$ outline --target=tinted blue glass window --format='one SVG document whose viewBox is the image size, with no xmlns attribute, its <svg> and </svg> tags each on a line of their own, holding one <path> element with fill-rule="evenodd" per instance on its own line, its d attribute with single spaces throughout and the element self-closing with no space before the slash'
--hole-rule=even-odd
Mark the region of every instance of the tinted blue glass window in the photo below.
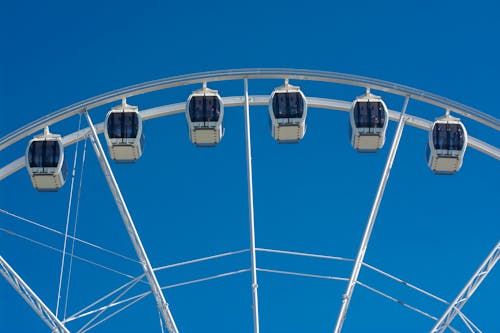
<svg viewBox="0 0 500 333">
<path fill-rule="evenodd" d="M 301 94 L 297 92 L 293 92 L 291 93 L 275 93 L 272 101 L 273 105 L 273 111 L 275 118 L 279 119 L 286 118 L 302 118 L 304 110 L 304 101 Z"/>
<path fill-rule="evenodd" d="M 384 108 L 382 102 L 371 102 L 368 101 L 364 102 L 356 102 L 354 109 L 354 118 L 355 124 L 357 128 L 383 128 L 386 121 L 386 117 Z"/>
<path fill-rule="evenodd" d="M 446 150 L 462 150 L 464 146 L 465 140 L 465 135 L 464 130 L 461 124 L 435 123 L 432 136 L 433 140 L 433 144 L 435 149 Z"/>
<path fill-rule="evenodd" d="M 31 143 L 30 148 L 28 154 L 28 159 L 30 167 L 57 167 L 59 161 L 60 155 L 59 141 L 35 141 Z"/>
<path fill-rule="evenodd" d="M 116 112 L 110 114 L 108 118 L 107 129 L 109 138 L 136 138 L 138 133 L 139 125 L 139 121 L 137 113 L 133 112 Z"/>
<path fill-rule="evenodd" d="M 189 115 L 192 122 L 218 122 L 220 115 L 220 102 L 218 96 L 193 96 L 190 101 L 189 106 Z"/>
</svg>

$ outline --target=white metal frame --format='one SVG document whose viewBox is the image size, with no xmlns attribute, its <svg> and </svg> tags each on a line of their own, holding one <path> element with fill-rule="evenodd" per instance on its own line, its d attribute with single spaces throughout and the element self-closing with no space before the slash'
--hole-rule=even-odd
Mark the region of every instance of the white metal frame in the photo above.
<svg viewBox="0 0 500 333">
<path fill-rule="evenodd" d="M 258 284 L 257 277 L 256 256 L 255 233 L 254 214 L 253 191 L 252 155 L 251 150 L 251 141 L 250 124 L 249 107 L 248 84 L 248 79 L 244 78 L 245 113 L 245 127 L 246 149 L 247 173 L 248 195 L 249 218 L 250 234 L 251 271 L 252 277 L 252 302 L 254 325 L 254 333 L 259 333 L 260 328 L 259 321 L 258 298 Z"/>
<path fill-rule="evenodd" d="M 427 163 L 429 167 L 434 172 L 440 174 L 452 174 L 460 169 L 462 165 L 465 153 L 468 143 L 468 134 L 466 128 L 460 120 L 461 119 L 446 114 L 445 116 L 437 118 L 430 129 L 428 135 L 428 143 L 427 148 L 428 150 Z M 439 150 L 434 148 L 433 141 L 433 134 L 434 128 L 437 123 L 457 124 L 461 126 L 463 131 L 464 139 L 464 145 L 462 150 L 456 151 L 451 151 L 451 155 L 449 154 L 450 150 Z M 444 172 L 446 171 L 440 171 L 436 169 L 436 166 L 440 164 L 440 159 L 452 159 L 456 161 L 454 171 Z"/>
<path fill-rule="evenodd" d="M 348 284 L 346 291 L 343 297 L 342 305 L 339 313 L 334 331 L 336 333 L 340 333 L 346 317 L 347 312 L 362 265 L 369 241 L 378 212 L 378 211 L 391 170 L 399 144 L 404 126 L 405 122 L 405 114 L 410 97 L 406 97 L 400 116 L 400 118 L 393 141 L 379 185 L 376 195 L 368 220 L 363 237 Z"/>
<path fill-rule="evenodd" d="M 193 144 L 200 146 L 214 146 L 221 141 L 223 134 L 223 129 L 222 127 L 224 115 L 224 103 L 217 90 L 207 88 L 205 81 L 202 88 L 193 92 L 187 99 L 185 109 L 186 118 L 188 125 L 190 138 Z M 195 122 L 191 121 L 189 110 L 192 98 L 198 96 L 212 96 L 217 98 L 220 104 L 220 111 L 218 120 L 215 122 Z M 207 135 L 214 140 L 205 143 Z"/>
<path fill-rule="evenodd" d="M 301 90 L 300 87 L 289 84 L 288 79 L 285 79 L 285 84 L 274 89 L 269 99 L 269 104 L 268 108 L 272 126 L 272 136 L 281 143 L 294 143 L 299 141 L 304 137 L 306 130 L 306 122 L 308 105 L 307 98 Z M 276 118 L 274 112 L 273 101 L 276 94 L 285 94 L 288 93 L 299 93 L 303 101 L 304 106 L 302 117 L 298 118 Z M 293 127 L 297 130 L 292 130 Z M 287 138 L 291 136 L 294 138 Z"/>
<path fill-rule="evenodd" d="M 27 303 L 37 314 L 51 329 L 52 332 L 69 333 L 68 329 L 64 325 L 31 289 L 14 270 L 1 255 L 0 258 L 0 273 L 22 297 Z"/>
<path fill-rule="evenodd" d="M 463 307 L 496 264 L 500 258 L 500 242 L 498 242 L 488 256 L 453 302 L 451 303 L 446 311 L 431 330 L 430 333 L 439 333 L 444 332 L 446 328 L 450 325 L 456 315 L 462 317 L 461 312 L 462 307 Z M 465 319 L 464 323 L 468 323 Z"/>
<path fill-rule="evenodd" d="M 40 191 L 56 191 L 65 184 L 67 175 L 64 172 L 63 167 L 66 161 L 65 162 L 64 146 L 62 142 L 61 135 L 50 133 L 47 126 L 46 128 L 45 126 L 44 133 L 31 139 L 28 144 L 25 153 L 25 164 L 33 185 L 36 188 Z M 38 142 L 40 141 L 56 141 L 59 147 L 59 160 L 56 167 L 29 167 L 29 152 L 33 142 Z M 44 186 L 44 184 L 50 184 L 50 187 Z"/>
<path fill-rule="evenodd" d="M 371 211 L 347 288 L 334 332 L 340 332 L 345 318 L 355 285 L 360 283 L 358 277 L 361 267 L 366 265 L 363 261 L 379 207 L 401 137 L 402 131 L 405 124 L 429 131 L 434 123 L 425 119 L 406 114 L 406 109 L 410 99 L 422 101 L 462 115 L 497 130 L 500 130 L 500 121 L 494 117 L 454 101 L 416 89 L 384 81 L 358 76 L 337 73 L 289 69 L 243 69 L 200 73 L 168 78 L 149 82 L 121 89 L 89 99 L 52 113 L 33 122 L 7 135 L 0 139 L 0 151 L 5 148 L 45 127 L 58 122 L 79 113 L 84 113 L 90 126 L 61 138 L 65 147 L 86 138 L 90 138 L 112 193 L 142 266 L 161 314 L 170 333 L 178 331 L 162 291 L 144 249 L 100 143 L 98 136 L 104 129 L 103 122 L 94 127 L 88 111 L 99 106 L 132 96 L 183 85 L 202 83 L 205 89 L 208 81 L 244 80 L 244 96 L 224 97 L 221 101 L 221 121 L 224 106 L 244 106 L 245 114 L 245 129 L 247 160 L 247 170 L 251 264 L 253 312 L 255 333 L 259 333 L 258 291 L 257 271 L 264 271 L 256 266 L 255 230 L 254 217 L 249 109 L 250 105 L 269 105 L 270 96 L 248 96 L 248 79 L 292 79 L 331 82 L 379 90 L 406 97 L 402 112 L 388 110 L 389 119 L 399 122 L 394 139 Z M 350 112 L 352 106 L 351 102 L 304 96 L 306 106 Z M 146 120 L 178 113 L 186 112 L 186 103 L 178 103 L 141 111 L 142 120 Z M 478 139 L 469 137 L 467 145 L 500 160 L 500 149 Z M 0 169 L 0 180 L 7 177 L 24 166 L 25 162 L 23 158 L 18 158 Z M 489 269 L 477 273 L 474 282 L 468 283 L 475 289 L 492 268 L 490 260 L 487 265 Z M 454 305 L 455 313 L 464 318 L 463 314 Z M 469 297 L 472 292 L 470 286 L 466 286 Z M 458 297 L 456 302 L 463 302 L 463 295 Z"/>
<path fill-rule="evenodd" d="M 247 69 L 225 70 L 184 75 L 147 82 L 109 92 L 74 104 L 47 115 L 14 131 L 0 139 L 0 151 L 17 141 L 38 131 L 44 127 L 88 110 L 128 97 L 144 94 L 150 92 L 162 90 L 173 87 L 209 82 L 250 79 L 290 79 L 320 81 L 363 87 L 387 92 L 393 94 L 403 96 L 437 106 L 471 119 L 495 129 L 500 130 L 500 120 L 490 115 L 473 108 L 447 98 L 421 90 L 390 82 L 361 76 L 340 73 L 310 70 L 290 69 L 271 69 Z"/>
<path fill-rule="evenodd" d="M 137 106 L 132 106 L 127 104 L 125 99 L 122 99 L 122 104 L 111 108 L 111 109 L 107 114 L 104 123 L 104 133 L 109 152 L 113 160 L 120 162 L 133 162 L 141 157 L 143 150 L 143 143 L 144 139 L 142 119 Z M 110 115 L 116 113 L 128 113 L 130 112 L 137 113 L 138 119 L 138 127 L 137 136 L 134 138 L 110 138 L 107 127 Z M 130 157 L 126 159 L 119 158 L 124 155 L 128 155 Z"/>
<path fill-rule="evenodd" d="M 356 98 L 352 103 L 350 114 L 350 130 L 352 131 L 351 136 L 351 145 L 360 152 L 374 152 L 383 147 L 385 140 L 385 136 L 387 127 L 389 122 L 389 118 L 388 109 L 385 103 L 381 97 L 374 95 L 370 93 L 369 89 L 367 89 L 367 92 L 363 95 Z M 355 107 L 358 102 L 379 102 L 383 105 L 385 119 L 384 124 L 382 128 L 371 128 L 371 132 L 367 133 L 364 128 L 356 126 L 355 122 L 354 111 Z M 364 139 L 365 136 L 376 136 L 379 138 L 378 140 L 376 149 L 362 149 L 356 146 L 356 140 L 361 141 L 367 141 L 367 138 Z"/>
<path fill-rule="evenodd" d="M 131 216 L 114 176 L 101 144 L 99 140 L 98 136 L 88 112 L 85 112 L 86 119 L 92 132 L 91 141 L 97 157 L 98 157 L 100 164 L 116 203 L 128 233 L 150 286 L 156 301 L 158 309 L 162 315 L 168 330 L 171 333 L 179 333 L 168 305 L 166 301 L 142 243 L 138 234 Z"/>
<path fill-rule="evenodd" d="M 157 118 L 185 112 L 185 102 L 156 107 L 140 111 L 143 121 L 151 120 Z M 309 107 L 341 111 L 346 112 L 350 112 L 352 102 L 313 97 L 308 97 L 308 101 Z M 474 137 L 468 136 L 468 146 L 496 159 L 500 161 L 500 149 Z M 14 160 L 0 169 L 0 180 L 4 179 L 23 168 L 25 165 L 25 157 L 23 156 Z M 62 138 L 64 147 L 74 144 L 79 141 L 84 140 L 90 136 L 91 132 L 88 127 L 79 131 L 69 134 Z M 431 129 L 433 122 L 413 115 L 407 115 L 406 124 L 407 125 L 427 131 Z M 244 105 L 244 96 L 233 96 L 231 97 L 224 97 L 223 101 L 226 107 L 236 107 Z M 256 96 L 249 96 L 249 102 L 250 106 L 257 106 L 268 105 L 269 100 L 269 96 L 254 95 Z M 388 109 L 390 121 L 398 121 L 399 117 L 399 112 Z M 97 133 L 102 133 L 104 130 L 104 123 L 100 123 L 95 126 Z M 0 147 L 2 142 L 0 138 Z"/>
</svg>

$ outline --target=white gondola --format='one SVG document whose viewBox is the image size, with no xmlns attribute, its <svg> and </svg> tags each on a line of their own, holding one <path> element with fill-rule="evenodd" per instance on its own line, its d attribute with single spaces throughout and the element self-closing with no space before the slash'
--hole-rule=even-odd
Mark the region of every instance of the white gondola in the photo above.
<svg viewBox="0 0 500 333">
<path fill-rule="evenodd" d="M 38 191 L 45 192 L 52 192 L 56 191 L 64 185 L 67 175 L 67 165 L 64 156 L 64 147 L 60 135 L 50 133 L 47 127 L 43 134 L 34 138 L 30 141 L 26 150 L 25 159 L 25 164 L 33 185 Z"/>
<path fill-rule="evenodd" d="M 349 132 L 351 144 L 358 152 L 376 152 L 385 144 L 385 135 L 388 123 L 388 112 L 387 107 L 381 97 L 371 94 L 368 89 L 366 94 L 358 97 L 353 101 L 350 113 Z"/>
<path fill-rule="evenodd" d="M 144 147 L 144 137 L 143 132 L 142 119 L 137 106 L 130 106 L 123 100 L 121 105 L 112 108 L 107 114 L 105 121 L 105 129 L 104 133 L 110 153 L 112 159 L 120 163 L 125 163 L 134 162 L 141 157 Z"/>
<path fill-rule="evenodd" d="M 298 86 L 290 85 L 286 80 L 284 85 L 279 87 L 274 90 L 269 101 L 269 111 L 272 128 L 272 136 L 280 143 L 295 143 L 304 137 L 306 129 L 307 103 L 307 99 Z"/>
<path fill-rule="evenodd" d="M 187 100 L 185 110 L 187 122 L 189 128 L 190 138 L 193 144 L 202 147 L 213 147 L 219 143 L 223 135 L 223 126 L 224 106 L 221 98 L 216 90 L 209 89 L 205 86 L 201 89 L 193 92 Z"/>
<path fill-rule="evenodd" d="M 434 173 L 439 174 L 453 174 L 461 168 L 468 140 L 466 129 L 459 119 L 446 114 L 446 116 L 436 119 L 429 133 L 429 139 L 426 150 L 426 156 L 427 164 Z"/>
</svg>

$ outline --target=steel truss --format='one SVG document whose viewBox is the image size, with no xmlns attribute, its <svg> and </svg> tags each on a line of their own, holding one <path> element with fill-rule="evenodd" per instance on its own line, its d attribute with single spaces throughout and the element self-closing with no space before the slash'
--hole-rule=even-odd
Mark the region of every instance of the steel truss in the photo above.
<svg viewBox="0 0 500 333">
<path fill-rule="evenodd" d="M 157 304 L 158 309 L 162 315 L 168 330 L 171 333 L 179 333 L 176 325 L 157 279 L 138 234 L 133 221 L 110 166 L 88 112 L 85 112 L 86 119 L 92 132 L 91 141 L 94 149 L 97 156 L 106 179 L 114 198 L 126 228 L 140 262 L 151 288 Z"/>
<path fill-rule="evenodd" d="M 431 330 L 430 333 L 442 333 L 449 326 L 457 314 L 461 317 L 461 309 L 493 268 L 500 258 L 500 242 L 498 242 L 482 264 L 456 298 L 449 306 L 449 307 Z M 467 324 L 467 321 L 463 321 Z"/>
<path fill-rule="evenodd" d="M 254 333 L 259 332 L 257 271 L 267 271 L 256 266 L 255 228 L 254 218 L 249 109 L 250 105 L 267 105 L 270 96 L 248 96 L 248 79 L 291 79 L 330 82 L 379 90 L 405 97 L 403 109 L 399 112 L 389 110 L 390 120 L 399 122 L 393 142 L 372 208 L 350 278 L 336 278 L 342 280 L 349 280 L 335 328 L 335 333 L 340 333 L 355 286 L 358 284 L 367 288 L 372 288 L 358 281 L 360 269 L 368 265 L 363 262 L 364 257 L 401 136 L 405 124 L 429 131 L 432 121 L 406 114 L 407 105 L 410 99 L 421 101 L 464 116 L 494 129 L 500 130 L 500 120 L 488 114 L 440 96 L 405 86 L 385 81 L 347 74 L 318 71 L 289 69 L 242 69 L 199 73 L 167 78 L 135 85 L 100 95 L 72 105 L 52 113 L 24 126 L 0 139 L 0 151 L 18 141 L 36 132 L 42 128 L 61 121 L 77 114 L 85 114 L 89 127 L 63 137 L 64 147 L 89 137 L 132 242 L 161 314 L 170 333 L 179 333 L 153 269 L 148 258 L 98 137 L 104 128 L 102 123 L 94 125 L 88 113 L 91 109 L 128 97 L 190 84 L 204 84 L 215 81 L 244 80 L 244 96 L 223 97 L 225 107 L 244 106 L 247 161 L 247 169 L 250 241 L 251 268 L 231 273 L 250 271 L 252 275 L 252 291 L 254 326 Z M 500 257 L 500 242 L 449 308 L 431 332 L 443 332 L 457 314 L 466 321 L 466 326 L 473 325 L 460 311 L 460 310 Z M 54 332 L 68 332 L 64 326 L 0 256 L 1 273 L 13 286 Z M 183 112 L 186 103 L 177 103 L 142 111 L 141 116 L 146 120 Z M 349 111 L 351 102 L 313 97 L 307 97 L 311 107 L 345 111 Z M 500 149 L 478 139 L 469 137 L 469 146 L 500 160 Z M 24 156 L 0 168 L 0 180 L 4 179 L 24 166 Z M 299 275 L 297 273 L 273 270 L 266 270 L 274 273 Z"/>
<path fill-rule="evenodd" d="M 22 279 L 6 261 L 1 255 L 0 258 L 0 273 L 22 297 L 37 314 L 51 329 L 52 333 L 69 333 L 69 330 L 64 325 L 32 290 Z"/>
</svg>

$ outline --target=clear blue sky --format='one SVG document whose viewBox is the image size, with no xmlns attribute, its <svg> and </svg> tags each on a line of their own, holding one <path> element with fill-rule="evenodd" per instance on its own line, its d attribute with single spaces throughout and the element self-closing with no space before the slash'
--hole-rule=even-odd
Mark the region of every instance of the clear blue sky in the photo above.
<svg viewBox="0 0 500 333">
<path fill-rule="evenodd" d="M 500 7 L 492 1 L 459 2 L 455 1 L 373 1 L 203 2 L 131 1 L 39 2 L 3 2 L 0 11 L 0 136 L 62 107 L 105 92 L 154 79 L 209 70 L 255 67 L 305 68 L 356 74 L 404 84 L 450 98 L 500 118 L 498 103 Z M 406 127 L 366 256 L 366 261 L 451 302 L 500 238 L 500 177 L 498 161 L 469 148 L 461 171 L 452 177 L 434 176 L 428 169 L 423 155 L 428 133 Z M 386 146 L 376 155 L 359 155 L 351 149 L 347 136 L 348 113 L 309 109 L 307 136 L 297 145 L 277 145 L 269 133 L 267 108 L 252 108 L 256 246 L 355 258 L 396 125 L 390 123 Z M 145 123 L 146 143 L 144 155 L 135 165 L 111 165 L 154 267 L 249 247 L 243 115 L 242 108 L 227 109 L 225 120 L 226 135 L 216 149 L 199 149 L 190 144 L 184 114 Z M 259 278 L 261 332 L 331 332 L 335 323 L 346 283 L 278 275 L 261 272 Z M 246 273 L 221 279 L 167 290 L 165 294 L 181 332 L 252 332 L 250 273 Z M 136 258 L 93 151 L 88 144 L 78 223 L 77 237 Z M 343 332 L 422 332 L 431 329 L 433 321 L 362 288 L 356 287 Z M 1 231 L 0 253 L 53 310 L 55 306 L 60 266 L 60 254 Z M 62 231 L 65 226 L 70 183 L 56 194 L 40 194 L 32 188 L 26 170 L 22 170 L 0 183 L 0 208 Z M 73 261 L 68 316 L 129 279 L 80 261 Z M 49 332 L 46 326 L 4 280 L 0 278 L 0 332 Z M 499 332 L 498 305 L 500 270 L 496 267 L 462 310 L 483 332 Z M 98 327 L 95 332 L 160 332 L 158 314 L 151 296 Z M 259 253 L 258 267 L 344 277 L 351 273 L 350 264 Z M 158 274 L 162 286 L 250 267 L 247 253 L 224 259 L 165 271 Z M 444 312 L 445 306 L 364 269 L 359 280 L 438 317 Z M 63 238 L 0 213 L 0 227 L 61 249 Z M 140 266 L 77 243 L 75 254 L 135 276 L 141 272 Z M 141 109 L 184 101 L 196 85 L 129 99 Z M 362 93 L 361 89 L 296 81 L 306 95 L 349 100 Z M 500 147 L 499 132 L 467 122 L 469 134 Z M 432 119 L 444 111 L 412 101 L 407 112 Z M 0 152 L 1 166 L 24 154 L 27 140 Z M 242 94 L 242 82 L 210 85 L 225 96 Z M 251 94 L 268 94 L 281 81 L 250 82 Z M 78 128 L 77 116 L 53 127 L 52 131 L 67 135 Z M 92 112 L 95 122 L 103 121 L 109 105 Z M 390 109 L 401 109 L 403 99 L 386 97 Z M 72 165 L 75 147 L 67 148 L 68 164 Z M 147 290 L 145 285 L 131 291 L 129 296 Z M 67 325 L 74 331 L 83 321 Z M 458 319 L 454 326 L 467 331 Z"/>
</svg>

